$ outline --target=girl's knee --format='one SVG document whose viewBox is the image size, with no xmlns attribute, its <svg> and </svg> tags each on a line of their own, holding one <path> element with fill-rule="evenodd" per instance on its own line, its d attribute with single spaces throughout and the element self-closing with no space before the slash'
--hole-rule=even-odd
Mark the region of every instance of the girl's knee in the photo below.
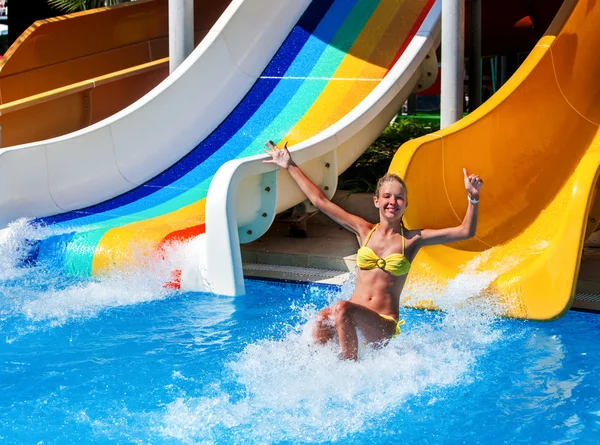
<svg viewBox="0 0 600 445">
<path fill-rule="evenodd" d="M 327 317 L 330 315 L 331 315 L 331 308 L 329 307 L 327 307 L 318 312 L 317 317 L 321 316 L 326 318 Z"/>
<path fill-rule="evenodd" d="M 315 320 L 319 323 L 328 320 L 331 315 L 331 311 L 330 308 L 326 308 L 322 310 L 316 315 Z"/>
<path fill-rule="evenodd" d="M 336 303 L 333 308 L 334 318 L 335 316 L 336 321 L 341 321 L 349 318 L 350 314 L 351 304 L 347 300 L 343 300 Z"/>
<path fill-rule="evenodd" d="M 333 324 L 331 318 L 331 311 L 328 307 L 318 313 L 315 318 L 315 325 L 317 329 L 329 328 L 333 326 Z"/>
</svg>

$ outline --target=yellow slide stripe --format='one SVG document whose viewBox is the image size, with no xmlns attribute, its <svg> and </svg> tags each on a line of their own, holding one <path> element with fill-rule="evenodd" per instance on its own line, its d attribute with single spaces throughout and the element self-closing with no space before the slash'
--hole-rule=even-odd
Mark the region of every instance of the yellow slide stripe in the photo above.
<svg viewBox="0 0 600 445">
<path fill-rule="evenodd" d="M 168 234 L 181 229 L 204 223 L 205 219 L 205 209 L 206 199 L 202 199 L 177 211 L 109 230 L 103 237 L 97 248 L 92 265 L 94 275 L 111 270 L 115 267 L 121 268 L 127 264 L 139 264 L 146 258 L 151 260 L 155 248 Z"/>
<path fill-rule="evenodd" d="M 390 24 L 396 16 L 400 7 L 406 0 L 396 0 L 381 3 L 374 12 L 364 29 L 359 38 L 352 47 L 335 73 L 333 77 L 346 79 L 363 78 L 381 79 L 388 67 L 378 67 L 369 62 L 379 44 L 386 45 L 381 40 Z M 362 80 L 364 81 L 330 81 L 319 97 L 304 116 L 290 131 L 286 137 L 287 142 L 292 145 L 302 141 L 322 130 L 330 117 L 356 83 L 365 84 L 361 89 L 363 94 L 362 98 L 378 84 L 374 81 Z M 354 96 L 355 105 L 361 100 Z M 372 70 L 365 70 L 365 65 L 372 67 Z"/>
</svg>

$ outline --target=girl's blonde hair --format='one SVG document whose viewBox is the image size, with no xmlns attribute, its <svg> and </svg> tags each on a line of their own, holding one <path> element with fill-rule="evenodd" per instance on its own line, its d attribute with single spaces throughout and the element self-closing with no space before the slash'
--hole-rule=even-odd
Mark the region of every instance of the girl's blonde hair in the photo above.
<svg viewBox="0 0 600 445">
<path fill-rule="evenodd" d="M 375 192 L 375 196 L 379 197 L 380 190 L 384 183 L 395 181 L 401 184 L 404 189 L 406 193 L 408 193 L 406 185 L 402 178 L 401 179 L 398 175 L 391 173 L 387 173 L 387 174 L 380 178 L 377 183 Z"/>
</svg>

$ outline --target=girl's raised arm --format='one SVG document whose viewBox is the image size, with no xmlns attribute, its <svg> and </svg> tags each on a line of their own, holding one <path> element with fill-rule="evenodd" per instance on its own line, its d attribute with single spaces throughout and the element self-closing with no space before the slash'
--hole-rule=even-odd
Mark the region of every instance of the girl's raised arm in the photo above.
<svg viewBox="0 0 600 445">
<path fill-rule="evenodd" d="M 420 237 L 417 243 L 419 245 L 426 245 L 441 244 L 468 239 L 475 236 L 478 216 L 478 204 L 483 181 L 478 175 L 468 175 L 467 170 L 463 168 L 464 180 L 466 190 L 468 195 L 467 197 L 469 202 L 467 210 L 462 222 L 459 226 L 450 228 L 440 229 L 424 229 L 420 231 Z"/>
<path fill-rule="evenodd" d="M 343 209 L 329 200 L 322 192 L 301 170 L 293 161 L 287 147 L 287 141 L 281 149 L 272 141 L 270 140 L 265 144 L 267 148 L 265 151 L 273 158 L 262 162 L 275 164 L 282 168 L 287 169 L 290 175 L 315 207 L 344 227 L 360 236 L 367 232 L 371 229 L 371 224 L 358 216 L 347 212 Z"/>
</svg>

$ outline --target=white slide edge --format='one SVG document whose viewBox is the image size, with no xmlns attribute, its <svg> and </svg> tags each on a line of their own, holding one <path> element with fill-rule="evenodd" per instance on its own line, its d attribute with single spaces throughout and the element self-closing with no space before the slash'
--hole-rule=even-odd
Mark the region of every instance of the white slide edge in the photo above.
<svg viewBox="0 0 600 445">
<path fill-rule="evenodd" d="M 205 290 L 224 295 L 244 295 L 244 284 L 240 244 L 254 240 L 266 232 L 277 213 L 307 199 L 286 172 L 279 173 L 276 166 L 262 163 L 268 155 L 258 155 L 251 157 L 228 161 L 216 172 L 209 189 L 206 206 L 206 234 L 198 237 L 187 245 L 181 277 L 181 289 L 186 290 Z M 426 76 L 422 68 L 431 69 L 431 63 L 423 63 L 435 58 L 435 51 L 439 43 L 441 7 L 441 0 L 437 0 L 415 36 L 405 51 L 384 79 L 361 103 L 341 120 L 317 135 L 289 149 L 306 174 L 330 196 L 335 192 L 338 174 L 350 165 L 375 139 L 390 121 L 404 101 L 420 82 L 425 88 L 427 83 L 433 83 L 435 76 Z M 206 262 L 206 252 L 210 252 L 210 260 Z"/>
</svg>

